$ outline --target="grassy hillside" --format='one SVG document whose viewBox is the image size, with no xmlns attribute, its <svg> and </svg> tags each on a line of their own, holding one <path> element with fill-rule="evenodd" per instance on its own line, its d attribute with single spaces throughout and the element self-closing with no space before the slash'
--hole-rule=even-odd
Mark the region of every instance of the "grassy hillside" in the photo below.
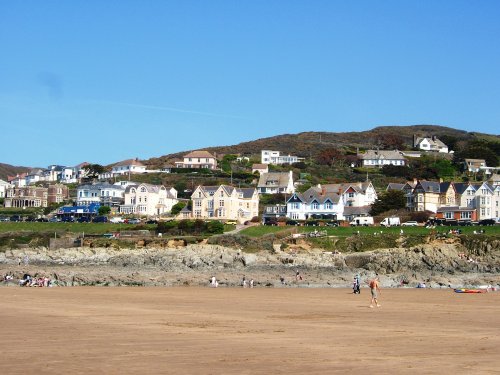
<svg viewBox="0 0 500 375">
<path fill-rule="evenodd" d="M 7 181 L 7 177 L 10 176 L 14 176 L 21 173 L 28 172 L 31 168 L 26 167 L 14 166 L 6 164 L 0 163 L 0 179 Z"/>
<path fill-rule="evenodd" d="M 325 149 L 333 147 L 345 149 L 346 151 L 355 152 L 357 148 L 364 149 L 377 147 L 380 143 L 380 139 L 389 136 L 399 135 L 405 143 L 406 148 L 411 148 L 413 144 L 413 135 L 447 137 L 451 137 L 463 140 L 468 140 L 475 138 L 500 141 L 500 136 L 477 133 L 472 133 L 447 127 L 432 125 L 414 125 L 412 126 L 381 126 L 368 131 L 358 132 L 306 132 L 295 134 L 286 134 L 245 142 L 235 145 L 203 148 L 213 153 L 226 154 L 260 155 L 262 149 L 278 150 L 306 158 L 312 158 Z M 176 158 L 180 158 L 190 150 L 167 155 L 143 161 L 148 165 L 158 167 L 170 162 Z"/>
</svg>

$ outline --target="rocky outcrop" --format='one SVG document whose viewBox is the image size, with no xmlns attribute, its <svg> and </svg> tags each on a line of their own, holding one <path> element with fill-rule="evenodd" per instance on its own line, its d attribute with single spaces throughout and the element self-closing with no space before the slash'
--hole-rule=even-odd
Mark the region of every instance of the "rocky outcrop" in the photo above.
<svg viewBox="0 0 500 375">
<path fill-rule="evenodd" d="M 282 250 L 276 247 L 273 251 L 262 251 L 254 253 L 247 253 L 225 246 L 205 244 L 169 247 L 148 247 L 132 249 L 123 249 L 87 247 L 51 250 L 42 248 L 8 250 L 0 254 L 0 272 L 5 273 L 16 273 L 18 278 L 25 272 L 50 276 L 61 285 L 205 285 L 212 275 L 217 275 L 221 285 L 238 285 L 242 275 L 255 279 L 257 285 L 276 286 L 290 285 L 303 286 L 349 286 L 353 274 L 358 273 L 367 278 L 376 273 L 381 274 L 384 286 L 394 286 L 403 283 L 411 285 L 420 281 L 427 281 L 435 286 L 464 285 L 468 283 L 500 284 L 500 241 L 474 242 L 434 242 L 409 248 L 399 248 L 381 249 L 368 252 L 341 254 L 312 249 L 306 251 Z M 298 284 L 294 278 L 295 270 L 300 270 L 306 279 Z"/>
</svg>

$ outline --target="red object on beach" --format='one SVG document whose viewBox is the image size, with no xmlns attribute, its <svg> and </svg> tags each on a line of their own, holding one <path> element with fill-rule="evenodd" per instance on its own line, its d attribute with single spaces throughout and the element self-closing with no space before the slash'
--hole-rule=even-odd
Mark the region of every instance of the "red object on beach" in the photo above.
<svg viewBox="0 0 500 375">
<path fill-rule="evenodd" d="M 454 289 L 454 292 L 457 293 L 466 293 L 473 294 L 480 293 L 484 293 L 487 291 L 483 289 L 468 289 L 462 288 L 460 289 Z"/>
</svg>

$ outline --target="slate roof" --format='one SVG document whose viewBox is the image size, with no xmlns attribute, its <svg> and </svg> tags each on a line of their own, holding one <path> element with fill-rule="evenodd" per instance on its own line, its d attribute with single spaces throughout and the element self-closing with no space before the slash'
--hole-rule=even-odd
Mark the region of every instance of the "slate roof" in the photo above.
<svg viewBox="0 0 500 375">
<path fill-rule="evenodd" d="M 260 188 L 279 188 L 277 187 L 283 188 L 288 186 L 290 179 L 290 172 L 271 172 L 269 173 L 264 173 L 260 175 L 259 180 L 257 187 Z"/>
<path fill-rule="evenodd" d="M 391 160 L 405 160 L 407 159 L 403 156 L 402 156 L 401 152 L 397 150 L 365 150 L 367 151 L 363 154 L 358 154 L 358 158 L 364 160 L 376 160 L 380 159 Z"/>
<path fill-rule="evenodd" d="M 197 151 L 193 151 L 184 156 L 184 158 L 214 158 L 216 157 L 209 152 L 204 150 L 199 150 Z"/>
</svg>

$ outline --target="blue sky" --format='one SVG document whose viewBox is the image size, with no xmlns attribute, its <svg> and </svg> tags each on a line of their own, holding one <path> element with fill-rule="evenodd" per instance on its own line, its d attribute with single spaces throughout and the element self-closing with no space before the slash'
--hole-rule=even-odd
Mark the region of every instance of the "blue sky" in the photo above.
<svg viewBox="0 0 500 375">
<path fill-rule="evenodd" d="M 0 119 L 1 133 L 0 162 L 22 166 L 75 165 L 84 161 L 106 164 L 134 157 L 145 159 L 170 153 L 212 146 L 228 145 L 275 135 L 308 131 L 360 131 L 383 125 L 437 124 L 465 130 L 498 134 L 500 119 L 500 1 L 374 1 L 294 0 L 210 1 L 124 0 L 50 1 L 0 1 Z"/>
</svg>

